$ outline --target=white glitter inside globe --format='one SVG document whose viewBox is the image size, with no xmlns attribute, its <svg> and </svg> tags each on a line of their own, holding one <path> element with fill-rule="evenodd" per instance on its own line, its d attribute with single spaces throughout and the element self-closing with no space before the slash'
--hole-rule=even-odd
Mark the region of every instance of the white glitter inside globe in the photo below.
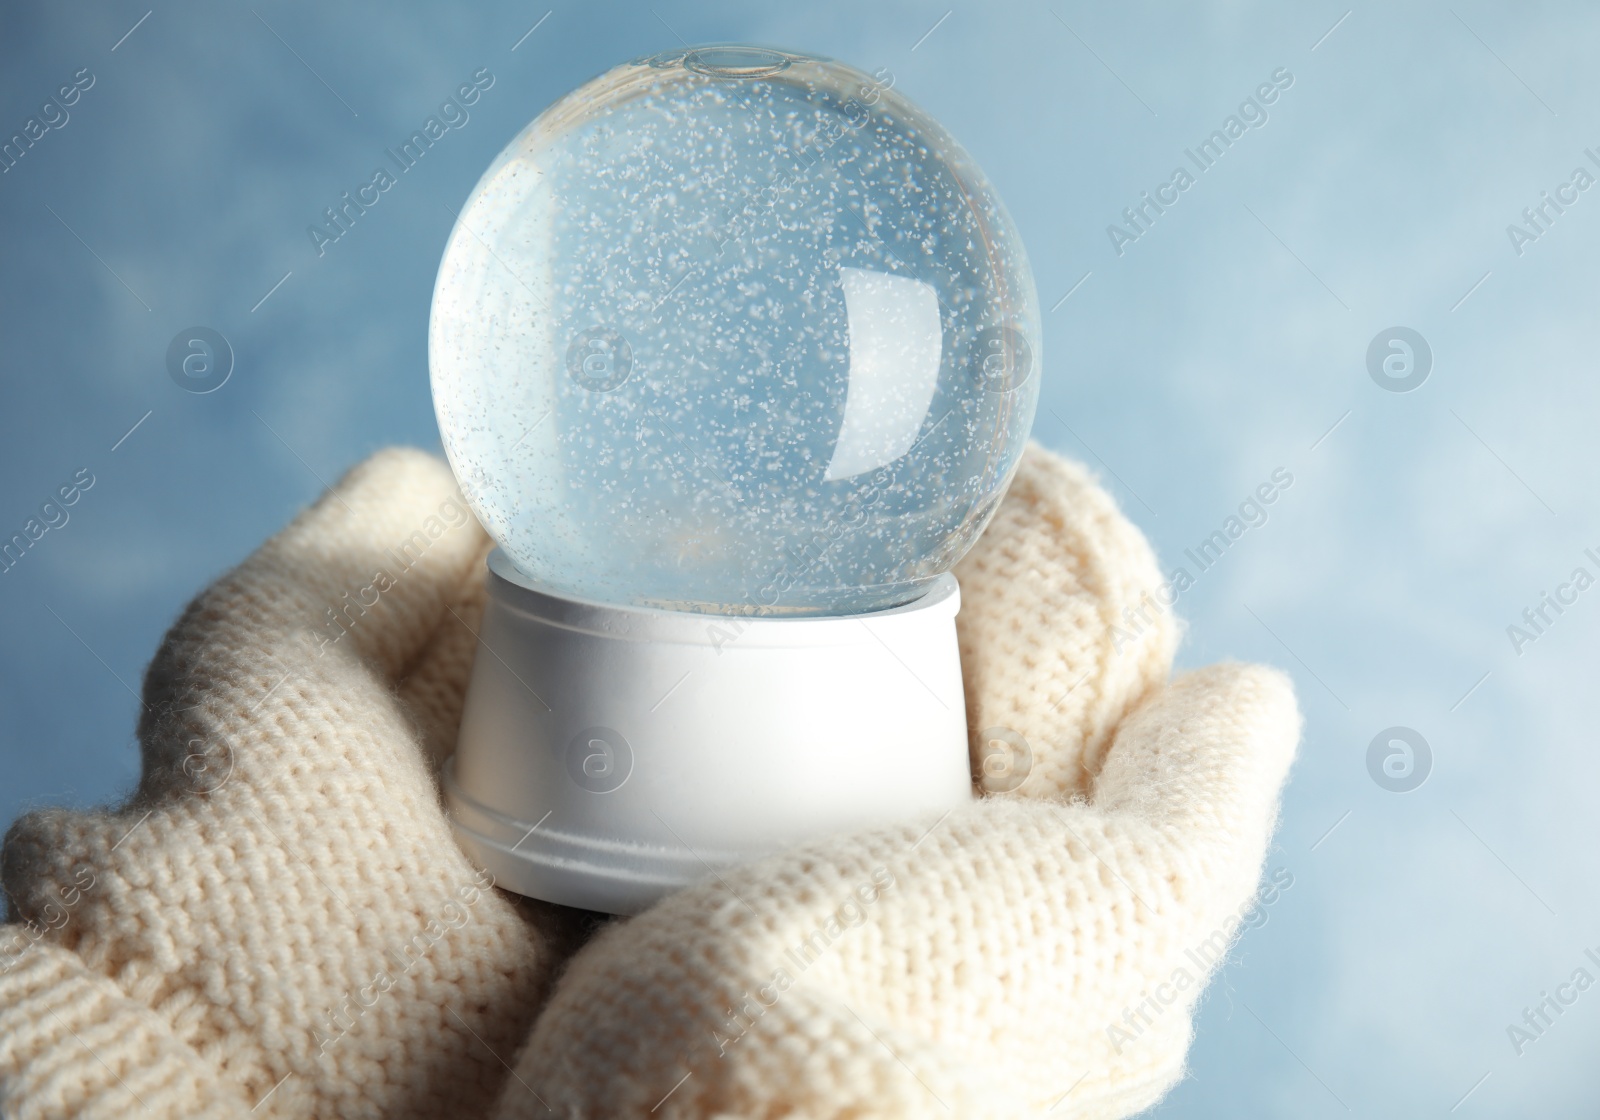
<svg viewBox="0 0 1600 1120">
<path fill-rule="evenodd" d="M 488 169 L 461 212 L 440 266 L 429 329 L 434 400 L 446 452 L 475 513 L 525 577 L 557 594 L 612 603 L 720 613 L 842 614 L 910 602 L 969 548 L 993 513 L 1014 471 L 1034 415 L 1042 360 L 1037 295 L 1017 232 L 981 171 L 941 126 L 878 78 L 826 58 L 726 45 L 679 51 L 622 65 L 564 97 L 521 132 Z"/>
</svg>

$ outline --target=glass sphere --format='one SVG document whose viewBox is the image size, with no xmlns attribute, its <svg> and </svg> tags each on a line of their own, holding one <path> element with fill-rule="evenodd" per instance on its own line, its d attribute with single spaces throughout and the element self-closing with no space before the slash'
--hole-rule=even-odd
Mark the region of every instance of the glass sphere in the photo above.
<svg viewBox="0 0 1600 1120">
<path fill-rule="evenodd" d="M 564 97 L 527 126 L 489 167 L 461 211 L 440 264 L 430 319 L 430 376 L 444 447 L 472 509 L 523 575 L 552 593 L 600 602 L 719 613 L 850 614 L 911 602 L 968 550 L 995 510 L 1018 462 L 1037 404 L 1041 343 L 1037 294 L 1017 231 L 982 172 L 942 127 L 892 88 L 892 74 L 868 75 L 836 61 L 745 45 L 679 50 L 623 64 Z"/>
</svg>

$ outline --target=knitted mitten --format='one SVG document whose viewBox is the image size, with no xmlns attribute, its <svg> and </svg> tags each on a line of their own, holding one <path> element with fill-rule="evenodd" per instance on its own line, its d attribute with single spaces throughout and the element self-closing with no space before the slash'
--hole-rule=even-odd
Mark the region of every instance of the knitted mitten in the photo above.
<svg viewBox="0 0 1600 1120">
<path fill-rule="evenodd" d="M 189 607 L 170 632 L 146 674 L 140 723 L 143 778 L 124 808 L 89 814 L 52 810 L 23 817 L 6 836 L 2 873 L 18 924 L 0 927 L 0 1113 L 10 1120 L 50 1117 L 430 1117 L 484 1114 L 550 985 L 553 967 L 583 932 L 580 913 L 500 895 L 457 849 L 440 807 L 430 756 L 453 741 L 482 606 L 484 538 L 441 461 L 411 450 L 376 455 Z"/>
<path fill-rule="evenodd" d="M 499 1100 L 500 1117 L 608 1117 L 1124 1117 L 1155 1101 L 1181 1074 L 1196 998 L 1251 902 L 1300 725 L 1289 681 L 1271 670 L 1227 664 L 1166 681 L 1177 631 L 1147 542 L 1079 468 L 1032 446 L 994 522 L 957 570 L 964 598 L 959 623 L 970 716 L 988 797 L 940 818 L 831 838 L 715 877 L 603 931 L 571 960 Z"/>
<path fill-rule="evenodd" d="M 503 1115 L 837 1116 L 1012 1115 L 1054 1105 L 1061 1115 L 1123 1116 L 1155 1098 L 1180 1072 L 1194 998 L 1205 978 L 1185 948 L 1216 958 L 1254 885 L 1298 721 L 1285 681 L 1260 669 L 1218 668 L 1164 685 L 1175 633 L 1147 545 L 1079 469 L 1032 448 L 994 523 L 961 567 L 963 661 L 988 798 L 938 820 L 824 841 L 682 892 L 638 918 L 613 925 L 577 957 L 520 1058 L 514 1052 L 548 991 L 554 966 L 582 934 L 582 915 L 496 894 L 457 852 L 440 811 L 431 763 L 453 740 L 480 604 L 482 542 L 439 464 L 409 453 L 381 454 L 194 604 L 169 635 L 146 680 L 141 787 L 117 814 L 36 813 L 15 825 L 4 850 L 4 881 L 23 924 L 0 928 L 0 1109 L 7 1117 L 169 1115 L 391 1116 L 480 1114 L 498 1084 Z"/>
</svg>

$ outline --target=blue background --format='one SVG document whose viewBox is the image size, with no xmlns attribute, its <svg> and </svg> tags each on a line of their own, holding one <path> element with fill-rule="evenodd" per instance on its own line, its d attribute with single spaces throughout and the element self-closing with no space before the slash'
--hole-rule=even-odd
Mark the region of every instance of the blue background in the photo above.
<svg viewBox="0 0 1600 1120">
<path fill-rule="evenodd" d="M 1600 947 L 1595 810 L 1599 590 L 1590 589 L 1519 653 L 1505 630 L 1600 546 L 1594 457 L 1598 190 L 1588 190 L 1518 255 L 1505 230 L 1600 147 L 1597 13 L 1575 5 L 1362 7 L 1225 4 L 1202 9 L 930 3 L 475 5 L 172 4 L 150 9 L 118 1 L 99 7 L 8 5 L 0 20 L 0 132 L 9 135 L 81 67 L 96 76 L 67 121 L 0 177 L 0 535 L 8 536 L 81 467 L 97 482 L 0 584 L 0 822 L 40 803 L 94 804 L 130 789 L 138 769 L 132 734 L 140 670 L 180 607 L 368 451 L 397 441 L 437 447 L 425 365 L 427 304 L 453 210 L 513 133 L 559 95 L 623 59 L 689 42 L 744 39 L 837 56 L 871 72 L 881 67 L 964 142 L 995 182 L 1028 244 L 1046 314 L 1046 374 L 1036 437 L 1095 466 L 1171 568 L 1280 466 L 1294 484 L 1178 603 L 1188 622 L 1183 664 L 1233 657 L 1275 662 L 1295 675 L 1308 724 L 1270 863 L 1294 876 L 1204 998 L 1190 1075 L 1156 1116 L 1590 1116 L 1600 1093 L 1600 990 L 1584 995 L 1519 1057 L 1505 1029 Z M 305 231 L 480 66 L 497 78 L 470 114 L 320 258 Z M 1262 128 L 1252 130 L 1119 257 L 1105 232 L 1279 66 L 1295 75 Z M 183 391 L 167 374 L 165 352 L 176 331 L 199 324 L 223 332 L 238 357 L 230 381 L 207 396 Z M 1418 790 L 1395 794 L 1369 776 L 1368 743 L 1394 725 L 1415 729 L 1432 748 L 1431 773 Z M 1368 343 L 1396 324 L 1422 332 L 1434 361 L 1419 389 L 1393 393 L 1368 376 Z"/>
</svg>

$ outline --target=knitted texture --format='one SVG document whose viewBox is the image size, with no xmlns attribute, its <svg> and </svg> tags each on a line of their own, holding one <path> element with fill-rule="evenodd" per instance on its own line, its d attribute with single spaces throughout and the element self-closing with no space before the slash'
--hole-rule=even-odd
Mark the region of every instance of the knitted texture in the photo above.
<svg viewBox="0 0 1600 1120">
<path fill-rule="evenodd" d="M 612 924 L 574 958 L 539 1021 L 496 1116 L 679 1117 L 1125 1117 L 1155 1102 L 1181 1075 L 1197 995 L 1229 940 L 1255 888 L 1300 727 L 1290 682 L 1276 671 L 1227 664 L 1166 681 L 1176 638 L 1171 613 L 1155 597 L 1161 581 L 1149 545 L 1082 468 L 1032 446 L 992 526 L 956 570 L 964 599 L 958 622 L 972 727 L 1020 735 L 1033 762 L 1025 777 L 1007 767 L 993 784 L 1013 788 L 936 819 L 822 840 L 677 893 L 629 922 Z"/>
<path fill-rule="evenodd" d="M 443 816 L 425 745 L 453 740 L 481 604 L 484 539 L 441 462 L 415 451 L 379 454 L 187 608 L 146 673 L 140 722 L 143 776 L 128 804 L 113 813 L 32 813 L 12 827 L 3 850 L 4 884 L 26 926 L 0 934 L 0 1111 L 10 1120 L 63 1116 L 192 1116 L 254 1113 L 258 1116 L 424 1117 L 485 1112 L 526 1033 L 577 924 L 575 911 L 517 904 L 492 889 L 459 851 Z"/>
<path fill-rule="evenodd" d="M 706 881 L 588 939 L 593 916 L 500 893 L 458 852 L 440 806 L 435 767 L 453 743 L 483 602 L 483 539 L 441 463 L 413 451 L 380 453 L 187 608 L 147 672 L 140 728 L 144 775 L 126 806 L 98 813 L 32 813 L 11 828 L 0 861 L 14 923 L 0 928 L 0 1112 L 8 1118 L 162 1116 L 401 1117 L 419 1116 L 733 1117 L 1126 1116 L 1154 1101 L 1180 1076 L 1202 975 L 1188 949 L 1215 965 L 1255 887 L 1299 727 L 1289 683 L 1271 670 L 1225 665 L 1167 681 L 1176 632 L 1148 544 L 1081 468 L 1031 446 L 996 519 L 961 566 L 960 644 L 984 799 L 939 818 L 826 839 Z"/>
</svg>

